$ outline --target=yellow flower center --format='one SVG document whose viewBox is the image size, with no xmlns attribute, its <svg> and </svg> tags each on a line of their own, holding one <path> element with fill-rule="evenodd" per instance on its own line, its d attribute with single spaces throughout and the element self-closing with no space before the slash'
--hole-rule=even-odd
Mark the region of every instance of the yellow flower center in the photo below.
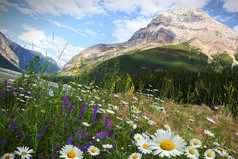
<svg viewBox="0 0 238 159">
<path fill-rule="evenodd" d="M 169 127 L 166 127 L 166 129 L 169 129 Z"/>
<path fill-rule="evenodd" d="M 135 108 L 135 111 L 138 112 L 138 110 L 139 109 Z"/>
<path fill-rule="evenodd" d="M 224 154 L 224 156 L 229 157 L 229 155 L 228 154 Z"/>
<path fill-rule="evenodd" d="M 195 154 L 195 151 L 193 149 L 189 149 L 189 153 L 193 155 Z"/>
<path fill-rule="evenodd" d="M 173 142 L 169 141 L 164 141 L 160 143 L 160 147 L 164 150 L 170 151 L 174 149 L 175 148 L 175 144 Z"/>
<path fill-rule="evenodd" d="M 138 158 L 138 155 L 135 155 L 131 158 L 136 159 Z"/>
<path fill-rule="evenodd" d="M 96 149 L 91 149 L 91 152 L 94 153 L 96 152 Z"/>
<path fill-rule="evenodd" d="M 26 155 L 28 153 L 24 151 L 20 153 L 23 155 Z"/>
<path fill-rule="evenodd" d="M 130 124 L 132 127 L 134 125 L 132 121 Z"/>
<path fill-rule="evenodd" d="M 148 144 L 143 144 L 143 148 L 146 149 L 147 149 Z"/>
<path fill-rule="evenodd" d="M 135 138 L 138 140 L 140 140 L 140 137 Z"/>
<path fill-rule="evenodd" d="M 212 157 L 212 153 L 208 152 L 210 153 L 207 153 L 207 157 Z"/>
<path fill-rule="evenodd" d="M 196 141 L 193 143 L 196 147 L 198 144 L 198 142 Z"/>
<path fill-rule="evenodd" d="M 68 151 L 67 153 L 67 157 L 70 158 L 74 158 L 76 155 L 77 154 L 73 151 Z"/>
<path fill-rule="evenodd" d="M 6 156 L 5 159 L 10 159 L 10 156 Z"/>
</svg>

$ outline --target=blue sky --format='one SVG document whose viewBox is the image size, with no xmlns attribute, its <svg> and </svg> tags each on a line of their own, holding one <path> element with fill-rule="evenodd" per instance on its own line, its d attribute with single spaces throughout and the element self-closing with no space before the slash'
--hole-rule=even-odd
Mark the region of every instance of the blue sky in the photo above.
<svg viewBox="0 0 238 159">
<path fill-rule="evenodd" d="M 8 38 L 29 49 L 40 51 L 44 56 L 47 51 L 47 55 L 57 59 L 58 55 L 67 44 L 66 48 L 59 61 L 59 65 L 62 66 L 67 62 L 75 55 L 85 48 L 101 43 L 106 43 L 106 44 L 126 41 L 132 36 L 134 32 L 141 28 L 146 26 L 158 13 L 166 11 L 169 9 L 192 6 L 200 8 L 207 12 L 211 17 L 237 31 L 238 31 L 238 0 L 0 0 L 0 31 L 5 34 Z"/>
</svg>

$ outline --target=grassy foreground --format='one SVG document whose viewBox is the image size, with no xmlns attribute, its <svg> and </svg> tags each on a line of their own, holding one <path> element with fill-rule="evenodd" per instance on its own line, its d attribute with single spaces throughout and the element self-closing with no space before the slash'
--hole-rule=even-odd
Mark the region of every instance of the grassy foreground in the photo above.
<svg viewBox="0 0 238 159">
<path fill-rule="evenodd" d="M 3 158 L 15 158 L 40 158 L 44 159 L 55 158 L 114 158 L 119 159 L 132 158 L 130 159 L 143 158 L 153 159 L 160 158 L 225 158 L 237 158 L 238 146 L 238 130 L 237 132 L 238 121 L 230 116 L 223 113 L 223 107 L 218 106 L 213 111 L 205 105 L 178 105 L 167 99 L 161 99 L 152 95 L 139 92 L 133 93 L 132 89 L 125 90 L 118 94 L 112 93 L 116 85 L 112 85 L 108 90 L 98 88 L 92 84 L 87 85 L 82 85 L 76 81 L 64 85 L 60 84 L 54 85 L 48 81 L 44 81 L 34 76 L 24 76 L 14 81 L 10 80 L 1 82 L 0 95 L 0 118 L 1 122 L 0 127 L 0 156 Z M 151 92 L 159 91 L 151 87 Z M 29 149 L 25 148 L 26 145 Z"/>
</svg>

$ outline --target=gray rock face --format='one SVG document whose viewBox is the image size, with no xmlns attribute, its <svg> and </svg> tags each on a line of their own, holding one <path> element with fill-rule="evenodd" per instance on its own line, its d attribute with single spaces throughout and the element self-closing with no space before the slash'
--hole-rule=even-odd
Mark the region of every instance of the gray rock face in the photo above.
<svg viewBox="0 0 238 159">
<path fill-rule="evenodd" d="M 34 56 L 39 56 L 40 58 L 40 63 L 42 67 L 46 61 L 50 61 L 52 60 L 47 57 L 47 58 L 44 56 L 39 52 L 34 51 L 26 49 L 22 47 L 21 46 L 5 37 L 4 34 L 0 33 L 0 53 L 1 55 L 15 66 L 20 69 L 23 70 L 25 69 L 25 65 L 29 65 L 30 63 L 34 58 Z M 52 63 L 52 67 L 54 64 L 54 72 L 56 72 L 60 69 L 56 62 L 53 59 Z M 47 73 L 48 69 L 48 67 L 46 70 Z"/>
<path fill-rule="evenodd" d="M 182 8 L 174 9 L 166 12 L 160 13 L 144 28 L 139 29 L 129 40 L 123 43 L 107 45 L 103 44 L 93 46 L 84 50 L 70 60 L 61 70 L 62 71 L 73 67 L 70 62 L 72 60 L 76 61 L 85 58 L 89 58 L 103 56 L 104 58 L 108 58 L 120 55 L 128 51 L 138 49 L 143 50 L 160 46 L 167 45 L 174 45 L 184 43 L 186 42 L 195 47 L 198 48 L 210 58 L 214 54 L 219 54 L 225 52 L 233 58 L 233 64 L 237 64 L 234 55 L 236 53 L 238 46 L 238 33 L 225 25 L 218 22 L 209 16 L 207 13 L 200 9 L 193 7 L 186 7 Z M 94 63 L 98 61 L 90 61 L 90 63 Z M 107 49 L 112 48 L 114 49 Z"/>
<path fill-rule="evenodd" d="M 18 56 L 14 53 L 10 47 L 10 43 L 11 43 L 0 31 L 0 54 L 10 62 L 14 65 L 19 68 L 19 60 Z"/>
</svg>

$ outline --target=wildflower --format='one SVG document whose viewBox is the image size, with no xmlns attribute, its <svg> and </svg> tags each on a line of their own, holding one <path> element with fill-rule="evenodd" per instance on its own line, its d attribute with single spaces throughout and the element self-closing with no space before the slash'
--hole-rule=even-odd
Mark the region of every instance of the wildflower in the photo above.
<svg viewBox="0 0 238 159">
<path fill-rule="evenodd" d="M 46 113 L 46 112 L 43 108 L 41 111 L 42 113 Z"/>
<path fill-rule="evenodd" d="M 100 152 L 100 151 L 97 147 L 93 146 L 91 146 L 87 149 L 88 153 L 92 156 L 95 156 L 99 154 Z"/>
<path fill-rule="evenodd" d="M 115 114 L 115 112 L 111 110 L 107 109 L 105 110 L 110 114 Z"/>
<path fill-rule="evenodd" d="M 111 127 L 112 123 L 112 121 L 109 122 L 109 117 L 107 116 L 105 121 L 105 125 L 104 128 Z"/>
<path fill-rule="evenodd" d="M 140 159 L 142 156 L 142 154 L 138 153 L 134 153 L 130 155 L 128 159 Z"/>
<path fill-rule="evenodd" d="M 204 130 L 204 133 L 211 137 L 215 137 L 215 134 L 207 130 Z"/>
<path fill-rule="evenodd" d="M 193 128 L 188 125 L 187 124 L 187 128 L 190 130 L 193 130 Z"/>
<path fill-rule="evenodd" d="M 2 139 L 4 140 L 1 140 L 2 147 L 4 147 L 6 143 L 6 140 Z"/>
<path fill-rule="evenodd" d="M 77 135 L 77 140 L 79 140 L 81 138 L 85 138 L 87 136 L 87 132 L 86 131 L 81 133 L 81 135 L 78 130 L 76 137 Z"/>
<path fill-rule="evenodd" d="M 195 147 L 191 146 L 190 146 L 186 148 L 185 151 L 185 155 L 189 158 L 194 159 L 198 159 L 200 155 L 198 151 Z"/>
<path fill-rule="evenodd" d="M 200 148 L 202 146 L 202 142 L 196 138 L 194 138 L 190 140 L 190 145 L 194 147 L 195 148 Z"/>
<path fill-rule="evenodd" d="M 212 149 L 208 149 L 204 154 L 204 158 L 207 159 L 215 159 L 215 153 Z"/>
<path fill-rule="evenodd" d="M 132 112 L 139 114 L 137 113 L 141 113 L 142 112 L 135 107 L 134 106 L 132 111 L 134 111 Z"/>
<path fill-rule="evenodd" d="M 146 122 L 150 125 L 153 125 L 157 123 L 151 120 L 149 120 Z"/>
<path fill-rule="evenodd" d="M 71 145 L 73 140 L 73 136 L 70 136 L 66 144 L 69 145 Z"/>
<path fill-rule="evenodd" d="M 75 104 L 75 102 L 71 102 L 68 108 L 67 113 L 68 114 L 69 114 L 71 110 L 73 105 Z"/>
<path fill-rule="evenodd" d="M 117 111 L 119 109 L 118 106 L 112 105 L 113 110 Z"/>
<path fill-rule="evenodd" d="M 100 138 L 105 138 L 107 135 L 108 137 L 108 135 L 107 131 L 103 131 L 98 133 L 95 135 L 95 137 Z"/>
<path fill-rule="evenodd" d="M 48 131 L 49 124 L 47 124 L 43 131 L 43 132 L 45 136 L 47 129 Z"/>
<path fill-rule="evenodd" d="M 51 159 L 56 159 L 56 154 L 53 154 Z"/>
<path fill-rule="evenodd" d="M 188 119 L 192 122 L 194 122 L 194 120 L 192 119 Z"/>
<path fill-rule="evenodd" d="M 174 156 L 183 154 L 186 143 L 179 135 L 174 136 L 174 133 L 169 131 L 165 131 L 160 129 L 159 128 L 155 134 L 156 135 L 151 135 L 152 139 L 153 140 L 149 140 L 149 148 L 156 151 L 153 151 L 154 156 L 155 155 L 159 154 L 160 157 L 164 157 L 165 156 L 170 158 L 171 157 L 176 157 Z"/>
<path fill-rule="evenodd" d="M 219 144 L 220 143 L 214 142 L 212 144 L 218 147 L 222 146 Z"/>
<path fill-rule="evenodd" d="M 85 126 L 88 126 L 86 127 L 90 126 L 87 122 L 85 122 L 81 123 Z"/>
<path fill-rule="evenodd" d="M 147 137 L 137 142 L 138 146 L 138 149 L 144 154 L 148 154 L 152 153 L 152 150 L 148 147 L 149 143 L 148 144 L 149 139 Z"/>
<path fill-rule="evenodd" d="M 141 134 L 137 133 L 134 135 L 134 139 L 138 142 L 144 139 L 144 138 Z"/>
<path fill-rule="evenodd" d="M 96 104 L 94 107 L 92 118 L 92 126 L 94 123 L 97 111 L 99 106 Z"/>
<path fill-rule="evenodd" d="M 87 105 L 86 101 L 84 101 L 83 106 L 81 110 L 81 112 L 80 116 L 78 120 L 79 124 L 81 121 L 79 120 L 81 120 L 85 112 L 86 105 Z"/>
<path fill-rule="evenodd" d="M 127 121 L 128 124 L 134 128 L 132 129 L 136 129 L 137 128 L 137 124 L 133 124 L 135 123 L 132 121 Z"/>
<path fill-rule="evenodd" d="M 60 155 L 61 153 L 60 158 L 71 159 L 82 159 L 83 157 L 83 152 L 79 149 L 76 147 L 72 145 L 66 145 L 61 149 L 60 153 Z"/>
<path fill-rule="evenodd" d="M 213 123 L 216 124 L 216 122 L 212 119 L 207 117 L 207 119 L 208 121 Z"/>
<path fill-rule="evenodd" d="M 169 125 L 164 124 L 164 128 L 165 127 L 167 131 L 171 131 L 171 129 Z"/>
<path fill-rule="evenodd" d="M 105 151 L 106 151 L 112 148 L 113 146 L 109 144 L 103 144 L 102 146 L 104 150 Z"/>
<path fill-rule="evenodd" d="M 62 103 L 64 107 L 65 107 L 68 102 L 68 96 L 65 96 Z"/>
<path fill-rule="evenodd" d="M 17 147 L 18 151 L 14 151 L 16 152 L 14 153 L 22 157 L 20 158 L 22 159 L 31 159 L 29 158 L 33 156 L 29 153 L 34 153 L 33 149 L 30 149 L 29 151 L 29 147 L 23 147 L 25 146 L 21 147 Z"/>
<path fill-rule="evenodd" d="M 15 155 L 11 153 L 7 153 L 3 155 L 1 159 L 14 159 Z"/>
</svg>

